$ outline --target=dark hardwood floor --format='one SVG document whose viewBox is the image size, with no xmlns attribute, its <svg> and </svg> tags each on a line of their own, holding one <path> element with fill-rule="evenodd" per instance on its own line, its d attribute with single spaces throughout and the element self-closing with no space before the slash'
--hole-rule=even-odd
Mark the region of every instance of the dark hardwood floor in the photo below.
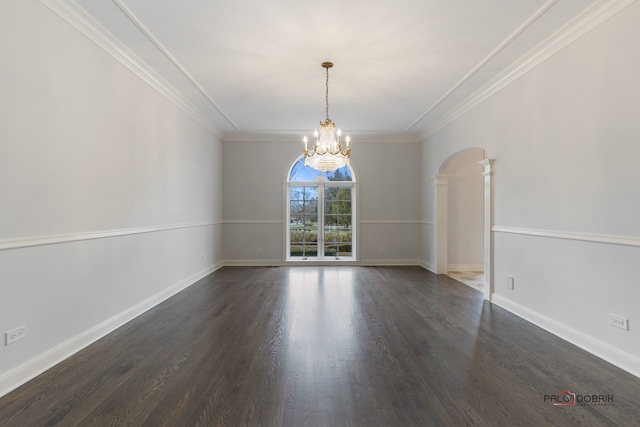
<svg viewBox="0 0 640 427">
<path fill-rule="evenodd" d="M 446 276 L 438 276 L 418 267 L 289 267 L 261 268 L 225 267 L 0 399 L 0 425 L 5 426 L 281 426 L 545 426 L 637 426 L 640 422 L 640 380 L 515 316 L 483 300 L 482 294 Z M 556 395 L 566 389 L 578 395 L 610 395 L 614 401 L 560 407 L 545 399 L 545 395 Z"/>
</svg>

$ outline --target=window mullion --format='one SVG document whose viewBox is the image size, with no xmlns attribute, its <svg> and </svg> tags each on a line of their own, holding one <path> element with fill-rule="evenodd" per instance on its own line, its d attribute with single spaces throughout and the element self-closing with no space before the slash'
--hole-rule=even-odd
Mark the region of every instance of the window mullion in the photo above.
<svg viewBox="0 0 640 427">
<path fill-rule="evenodd" d="M 320 259 L 324 259 L 324 242 L 325 238 L 324 233 L 324 184 L 318 184 L 318 256 Z"/>
</svg>

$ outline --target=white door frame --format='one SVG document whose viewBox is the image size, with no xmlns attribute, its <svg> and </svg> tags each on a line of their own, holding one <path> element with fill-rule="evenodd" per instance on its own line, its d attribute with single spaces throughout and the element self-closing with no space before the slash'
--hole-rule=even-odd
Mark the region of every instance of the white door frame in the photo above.
<svg viewBox="0 0 640 427">
<path fill-rule="evenodd" d="M 479 162 L 484 169 L 482 174 L 484 178 L 484 268 L 484 295 L 486 300 L 490 301 L 494 290 L 493 269 L 493 238 L 492 227 L 494 222 L 493 213 L 493 182 L 492 177 L 493 173 L 492 168 L 494 159 L 486 159 Z"/>
<path fill-rule="evenodd" d="M 493 272 L 493 241 L 492 228 L 494 220 L 493 215 L 493 183 L 492 178 L 493 172 L 492 168 L 494 159 L 486 159 L 479 162 L 484 168 L 482 174 L 484 178 L 484 223 L 483 221 L 484 241 L 483 249 L 484 257 L 484 298 L 490 302 L 494 287 Z M 436 210 L 435 229 L 436 250 L 435 251 L 435 274 L 448 274 L 448 180 L 451 175 L 440 173 L 434 177 Z M 445 161 L 443 165 L 449 162 Z"/>
</svg>

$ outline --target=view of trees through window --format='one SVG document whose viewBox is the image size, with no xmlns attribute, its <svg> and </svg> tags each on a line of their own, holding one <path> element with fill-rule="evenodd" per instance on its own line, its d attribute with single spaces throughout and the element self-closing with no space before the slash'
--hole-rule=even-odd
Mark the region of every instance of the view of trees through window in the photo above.
<svg viewBox="0 0 640 427">
<path fill-rule="evenodd" d="M 289 257 L 315 257 L 320 258 L 329 257 L 336 258 L 353 256 L 353 228 L 352 224 L 353 216 L 353 189 L 351 185 L 338 184 L 352 181 L 351 171 L 346 167 L 328 173 L 324 173 L 304 167 L 304 162 L 302 158 L 292 169 L 290 182 L 298 181 L 301 185 L 290 185 L 289 190 Z M 327 179 L 315 180 L 318 176 L 322 176 Z"/>
</svg>

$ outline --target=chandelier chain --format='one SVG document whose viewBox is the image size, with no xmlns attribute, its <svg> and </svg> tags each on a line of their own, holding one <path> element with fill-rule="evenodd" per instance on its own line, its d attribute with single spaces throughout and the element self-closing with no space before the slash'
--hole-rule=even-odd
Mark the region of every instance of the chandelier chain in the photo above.
<svg viewBox="0 0 640 427">
<path fill-rule="evenodd" d="M 326 121 L 330 120 L 329 119 L 329 113 L 328 115 L 329 107 L 329 95 L 328 97 L 329 89 L 329 69 L 327 66 L 326 71 L 326 98 L 325 96 L 326 104 Z"/>
</svg>

